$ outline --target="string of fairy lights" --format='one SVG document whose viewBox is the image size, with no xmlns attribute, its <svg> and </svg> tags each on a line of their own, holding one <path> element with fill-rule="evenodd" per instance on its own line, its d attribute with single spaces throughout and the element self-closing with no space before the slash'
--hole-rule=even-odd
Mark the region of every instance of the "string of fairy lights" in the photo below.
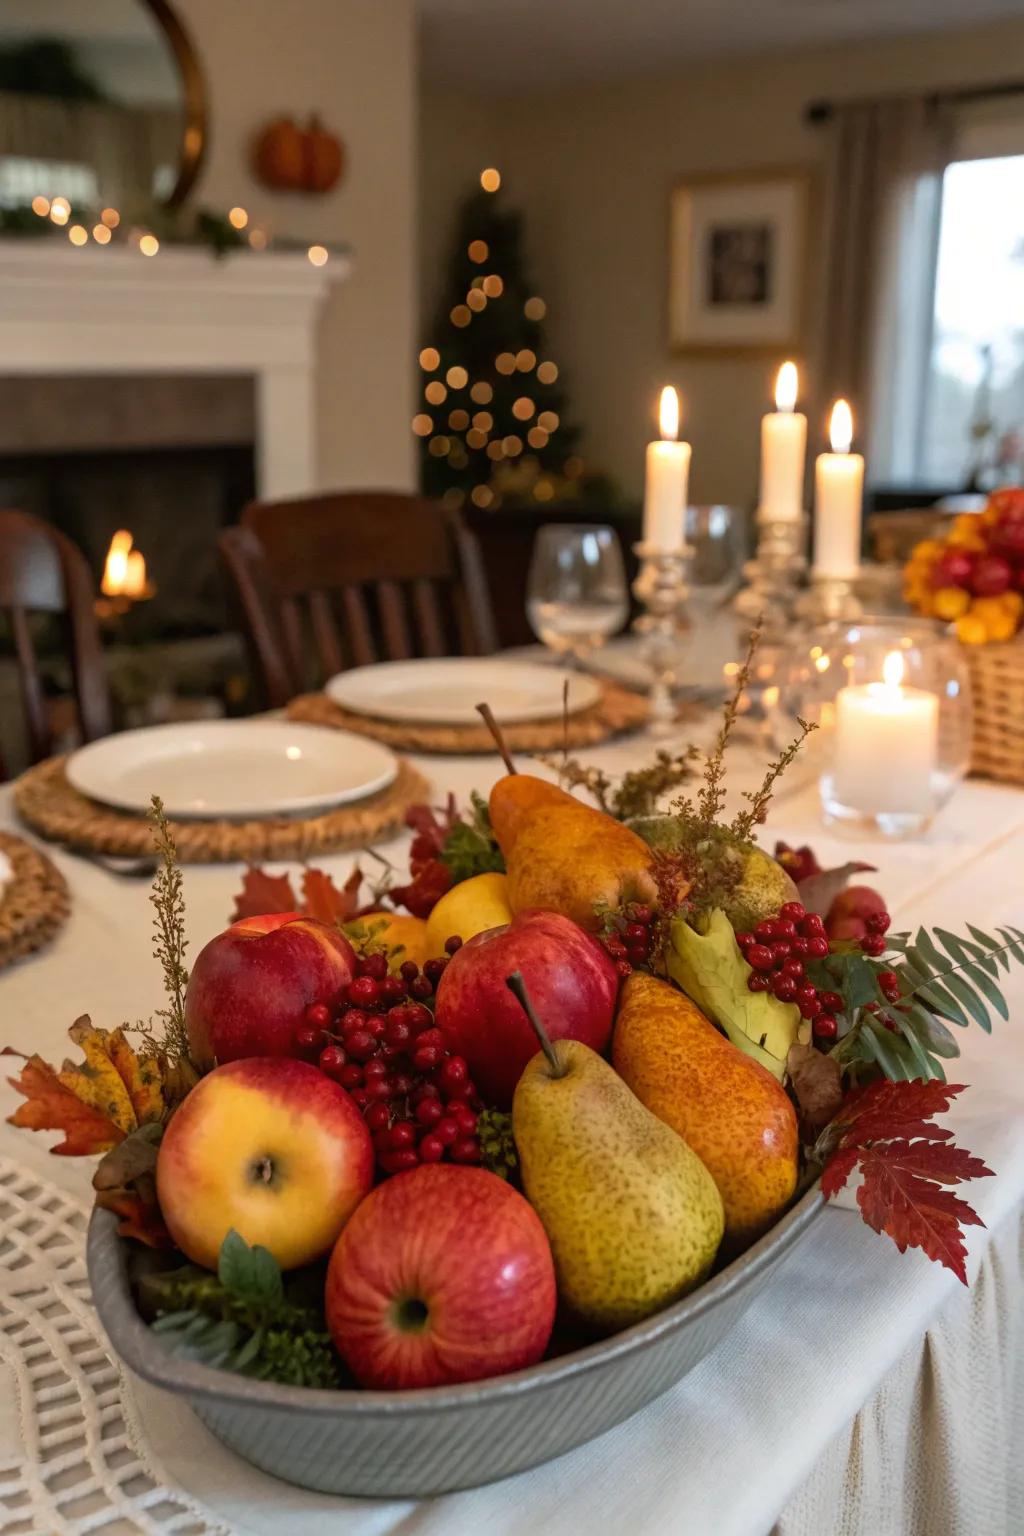
<svg viewBox="0 0 1024 1536">
<path fill-rule="evenodd" d="M 115 243 L 135 250 L 144 257 L 154 258 L 161 249 L 161 240 L 152 230 L 136 226 L 125 229 L 120 211 L 112 206 L 104 207 L 95 220 L 80 209 L 77 216 L 70 200 L 62 195 L 50 197 L 40 194 L 33 198 L 30 206 L 32 213 L 59 229 L 64 229 L 71 245 L 80 249 L 92 243 L 103 248 Z M 251 222 L 247 209 L 237 204 L 227 212 L 226 221 L 235 236 L 234 244 L 239 248 L 246 245 L 254 252 L 266 251 L 271 245 L 271 236 L 264 225 Z M 305 253 L 312 266 L 323 267 L 327 262 L 331 253 L 326 246 L 315 242 L 307 247 Z"/>
<path fill-rule="evenodd" d="M 413 434 L 426 441 L 426 451 L 433 457 L 446 460 L 454 471 L 468 469 L 474 455 L 485 455 L 479 467 L 488 474 L 468 491 L 450 486 L 441 497 L 446 504 L 457 509 L 468 500 L 479 509 L 493 508 L 500 504 L 501 494 L 491 480 L 499 464 L 509 468 L 523 456 L 544 449 L 561 425 L 557 411 L 540 407 L 530 390 L 531 384 L 553 385 L 560 375 L 556 362 L 539 358 L 531 347 L 498 351 L 489 364 L 502 379 L 521 378 L 522 390 L 510 403 L 517 430 L 501 433 L 489 408 L 494 402 L 494 387 L 488 378 L 471 379 L 468 370 L 458 361 L 445 368 L 441 351 L 435 345 L 422 348 L 417 361 L 426 378 L 422 386 L 423 405 L 411 422 Z M 472 238 L 465 249 L 470 261 L 482 270 L 472 278 L 463 300 L 454 304 L 447 315 L 455 331 L 463 331 L 493 303 L 509 296 L 503 277 L 489 268 L 492 254 L 486 239 Z M 528 489 L 537 502 L 551 501 L 556 494 L 552 477 L 538 472 Z M 548 311 L 542 297 L 533 294 L 523 301 L 522 312 L 527 321 L 540 322 Z M 485 193 L 496 193 L 502 184 L 499 171 L 491 166 L 482 171 L 479 183 Z M 582 473 L 582 461 L 572 457 L 566 461 L 565 472 L 571 478 Z"/>
</svg>

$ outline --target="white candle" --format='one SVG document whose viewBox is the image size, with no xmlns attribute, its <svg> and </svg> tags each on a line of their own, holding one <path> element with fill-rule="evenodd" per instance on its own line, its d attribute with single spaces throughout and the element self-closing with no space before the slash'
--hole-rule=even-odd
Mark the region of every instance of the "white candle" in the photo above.
<svg viewBox="0 0 1024 1536">
<path fill-rule="evenodd" d="M 934 693 L 902 686 L 904 663 L 902 655 L 896 650 L 887 656 L 883 667 L 884 682 L 843 687 L 836 696 L 835 737 L 833 783 L 835 798 L 844 805 L 870 814 L 929 813 L 934 809 L 932 779 L 937 760 L 938 698 Z"/>
<path fill-rule="evenodd" d="M 763 519 L 783 522 L 798 521 L 802 515 L 807 432 L 807 417 L 795 410 L 798 387 L 798 375 L 795 363 L 787 362 L 780 367 L 775 390 L 776 411 L 765 414 L 761 426 L 761 471 L 759 513 Z"/>
<path fill-rule="evenodd" d="M 814 574 L 823 577 L 849 579 L 857 575 L 860 565 L 861 524 L 864 471 L 864 456 L 850 452 L 853 435 L 852 413 L 846 401 L 838 399 L 833 408 L 830 426 L 832 452 L 819 455 L 816 462 L 814 542 Z"/>
<path fill-rule="evenodd" d="M 690 444 L 676 441 L 679 428 L 679 404 L 677 392 L 672 386 L 666 386 L 661 392 L 659 418 L 661 439 L 647 445 L 643 530 L 643 542 L 655 549 L 666 553 L 679 551 L 684 545 L 684 528 L 691 450 Z"/>
</svg>

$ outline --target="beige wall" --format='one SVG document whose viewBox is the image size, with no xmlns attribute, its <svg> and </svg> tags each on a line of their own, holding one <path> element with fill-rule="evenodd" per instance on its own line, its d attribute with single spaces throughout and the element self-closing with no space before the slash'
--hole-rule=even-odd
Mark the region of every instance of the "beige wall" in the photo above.
<svg viewBox="0 0 1024 1536">
<path fill-rule="evenodd" d="M 822 134 L 802 123 L 803 107 L 810 101 L 980 82 L 1024 74 L 1024 20 L 965 32 L 692 69 L 672 77 L 491 102 L 485 115 L 488 154 L 497 155 L 509 196 L 525 209 L 528 245 L 539 288 L 548 301 L 552 353 L 562 366 L 574 410 L 586 430 L 583 452 L 593 467 L 609 469 L 630 494 L 641 488 L 644 443 L 651 434 L 658 386 L 673 381 L 684 395 L 687 433 L 694 445 L 692 491 L 696 499 L 751 503 L 756 493 L 759 416 L 767 406 L 774 363 L 767 359 L 707 360 L 671 355 L 666 340 L 667 234 L 668 194 L 674 180 L 688 173 L 815 163 L 823 153 Z M 424 229 L 451 228 L 451 196 L 467 184 L 465 127 L 479 119 L 479 104 L 429 90 L 423 91 Z M 433 263 L 423 274 L 430 304 L 438 274 Z M 818 442 L 818 423 L 811 422 L 811 443 Z"/>
<path fill-rule="evenodd" d="M 415 29 L 413 0 L 175 0 L 176 8 L 192 33 L 207 80 L 211 111 L 211 148 L 196 199 L 222 209 L 239 202 L 279 232 L 301 238 L 352 243 L 353 274 L 336 288 L 324 310 L 319 339 L 319 465 L 321 485 L 409 487 L 416 477 L 409 425 L 412 409 L 412 359 L 417 326 L 416 262 Z M 275 115 L 305 116 L 314 111 L 344 139 L 350 160 L 342 185 L 322 198 L 270 192 L 256 183 L 249 168 L 249 147 L 255 129 Z"/>
</svg>

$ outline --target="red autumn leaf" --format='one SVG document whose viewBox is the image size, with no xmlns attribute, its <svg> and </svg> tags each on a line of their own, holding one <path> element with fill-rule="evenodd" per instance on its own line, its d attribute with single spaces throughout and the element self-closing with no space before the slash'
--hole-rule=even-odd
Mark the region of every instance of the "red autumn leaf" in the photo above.
<svg viewBox="0 0 1024 1536">
<path fill-rule="evenodd" d="M 414 878 L 408 885 L 392 887 L 388 893 L 392 901 L 405 907 L 415 916 L 426 918 L 440 899 L 450 888 L 453 882 L 451 870 L 439 859 L 434 858 L 422 864 L 414 873 Z"/>
<path fill-rule="evenodd" d="M 119 1217 L 118 1234 L 123 1237 L 133 1238 L 149 1247 L 156 1249 L 169 1249 L 175 1246 L 163 1220 L 159 1206 L 155 1201 L 146 1200 L 138 1193 L 129 1189 L 97 1191 L 95 1202 L 97 1207 L 113 1211 Z"/>
<path fill-rule="evenodd" d="M 241 890 L 235 897 L 235 908 L 232 918 L 233 922 L 249 917 L 297 910 L 297 904 L 290 878 L 287 874 L 277 877 L 271 876 L 261 867 L 249 867 L 245 873 Z"/>
<path fill-rule="evenodd" d="M 7 1121 L 13 1126 L 34 1130 L 58 1130 L 64 1133 L 65 1140 L 52 1148 L 53 1154 L 65 1156 L 93 1155 L 107 1151 L 123 1140 L 125 1132 L 99 1109 L 85 1102 L 61 1082 L 53 1068 L 36 1055 L 25 1059 L 19 1076 L 7 1080 L 26 1100 Z M 3 1054 L 18 1056 L 18 1052 L 6 1047 Z"/>
<path fill-rule="evenodd" d="M 952 1132 L 931 1123 L 934 1116 L 947 1111 L 953 1099 L 963 1092 L 966 1085 L 949 1084 L 936 1079 L 899 1082 L 882 1079 L 868 1084 L 847 1096 L 832 1128 L 842 1131 L 840 1146 L 864 1145 L 879 1139 L 922 1137 L 933 1142 L 951 1139 Z"/>
<path fill-rule="evenodd" d="M 898 1084 L 883 1079 L 851 1094 L 826 1134 L 834 1148 L 822 1174 L 822 1191 L 828 1199 L 842 1190 L 852 1172 L 859 1168 L 863 1179 L 856 1196 L 863 1219 L 875 1231 L 890 1236 L 901 1253 L 909 1247 L 919 1247 L 929 1258 L 950 1268 L 966 1286 L 964 1226 L 984 1224 L 972 1208 L 947 1187 L 992 1174 L 979 1158 L 950 1143 L 951 1132 L 930 1122 L 933 1116 L 946 1110 L 964 1086 L 919 1080 Z"/>
<path fill-rule="evenodd" d="M 445 807 L 436 809 L 426 804 L 417 804 L 408 808 L 405 815 L 405 823 L 415 834 L 410 849 L 410 871 L 415 876 L 420 868 L 440 855 L 453 828 L 461 819 L 458 813 L 454 795 L 449 793 Z"/>
<path fill-rule="evenodd" d="M 331 876 L 323 870 L 312 868 L 305 869 L 303 877 L 303 899 L 301 909 L 305 915 L 329 925 L 339 924 L 350 921 L 358 910 L 358 895 L 363 879 L 362 873 L 357 866 L 340 889 L 335 885 Z"/>
</svg>

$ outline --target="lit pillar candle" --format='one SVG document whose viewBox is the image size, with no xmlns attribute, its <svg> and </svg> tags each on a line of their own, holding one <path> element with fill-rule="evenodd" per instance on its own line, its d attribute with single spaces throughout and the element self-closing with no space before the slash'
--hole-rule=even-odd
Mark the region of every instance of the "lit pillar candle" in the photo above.
<svg viewBox="0 0 1024 1536">
<path fill-rule="evenodd" d="M 659 417 L 661 440 L 647 445 L 643 529 L 643 543 L 664 553 L 676 552 L 683 547 L 685 513 L 691 452 L 691 444 L 677 441 L 679 426 L 679 402 L 676 390 L 668 385 L 661 391 Z"/>
<path fill-rule="evenodd" d="M 814 575 L 848 580 L 856 575 L 860 566 L 861 525 L 864 470 L 864 456 L 850 452 L 853 435 L 852 413 L 846 400 L 838 400 L 833 407 L 830 426 L 832 452 L 819 455 L 816 462 L 814 541 Z"/>
<path fill-rule="evenodd" d="M 885 657 L 882 682 L 845 686 L 836 696 L 833 784 L 836 799 L 846 806 L 869 814 L 930 813 L 934 807 L 932 780 L 937 761 L 938 697 L 932 692 L 903 686 L 904 660 L 896 650 Z"/>
<path fill-rule="evenodd" d="M 798 375 L 795 363 L 787 362 L 780 367 L 775 386 L 776 411 L 764 415 L 761 427 L 761 472 L 759 510 L 762 519 L 776 521 L 798 521 L 802 515 L 807 432 L 807 417 L 795 410 L 798 388 Z"/>
</svg>

